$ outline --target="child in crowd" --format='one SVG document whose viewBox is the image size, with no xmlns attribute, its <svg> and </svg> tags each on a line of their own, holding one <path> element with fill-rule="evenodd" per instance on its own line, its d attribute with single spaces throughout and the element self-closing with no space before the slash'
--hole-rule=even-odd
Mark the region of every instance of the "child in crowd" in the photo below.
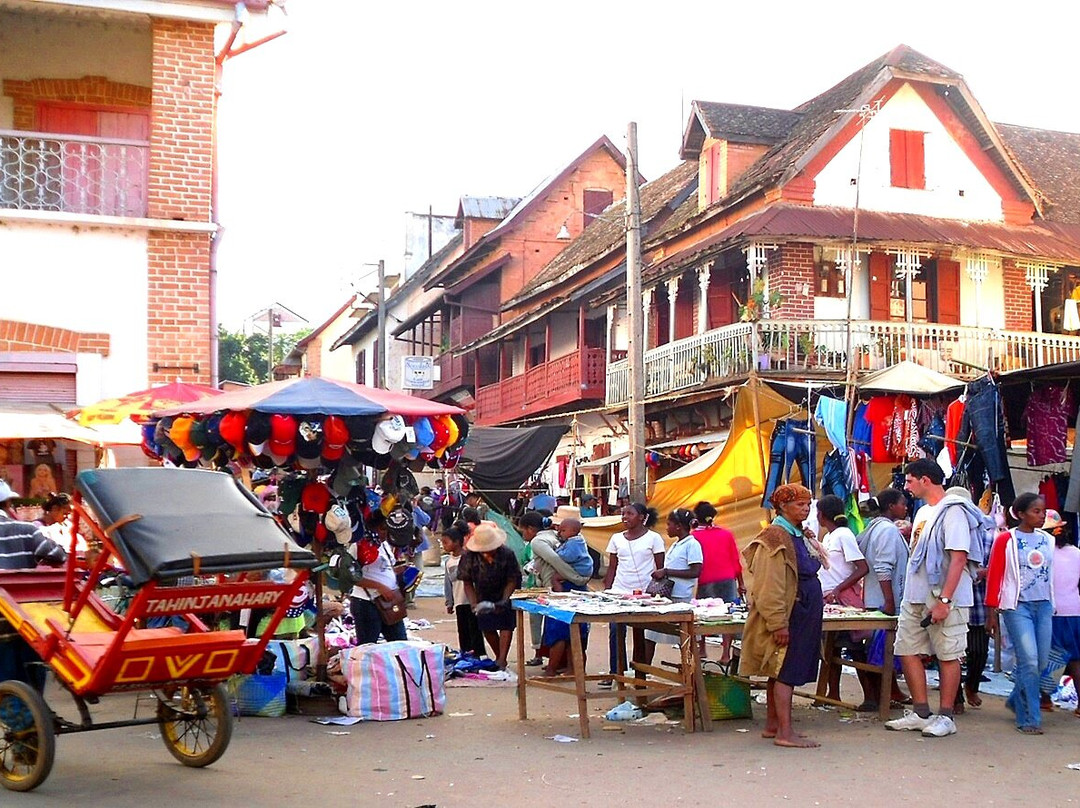
<svg viewBox="0 0 1080 808">
<path fill-rule="evenodd" d="M 478 658 L 485 654 L 483 637 L 464 590 L 464 583 L 457 580 L 457 570 L 464 548 L 466 532 L 460 522 L 446 529 L 442 534 L 442 549 L 447 554 L 444 563 L 444 591 L 447 613 L 456 615 L 459 647 L 462 653 L 472 651 Z"/>
<path fill-rule="evenodd" d="M 556 548 L 556 553 L 580 575 L 590 577 L 593 573 L 594 565 L 585 540 L 581 534 L 581 523 L 579 519 L 572 517 L 565 517 L 560 519 L 556 529 L 561 544 Z M 568 507 L 559 510 L 570 510 Z"/>
</svg>

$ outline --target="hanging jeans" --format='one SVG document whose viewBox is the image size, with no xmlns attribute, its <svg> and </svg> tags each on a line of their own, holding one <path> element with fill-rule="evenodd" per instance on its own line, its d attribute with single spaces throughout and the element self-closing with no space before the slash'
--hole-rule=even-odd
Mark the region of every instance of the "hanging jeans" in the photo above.
<svg viewBox="0 0 1080 808">
<path fill-rule="evenodd" d="M 822 496 L 833 494 L 844 500 L 851 492 L 848 486 L 848 460 L 846 455 L 842 454 L 836 449 L 825 455 L 823 462 L 821 489 Z"/>
<path fill-rule="evenodd" d="M 1014 686 L 1005 706 L 1014 711 L 1017 727 L 1037 727 L 1041 726 L 1040 701 L 1040 684 L 1041 672 L 1048 666 L 1052 635 L 1052 623 L 1053 607 L 1049 600 L 1034 601 L 1019 601 L 1015 610 L 1004 610 L 999 613 L 1015 650 L 1016 662 L 1013 676 Z"/>
<path fill-rule="evenodd" d="M 926 451 L 930 458 L 936 458 L 943 448 L 945 433 L 945 422 L 943 417 L 939 414 L 933 416 L 919 442 L 919 446 Z"/>
<path fill-rule="evenodd" d="M 969 441 L 977 446 L 991 481 L 996 483 L 1010 477 L 1004 440 L 1005 434 L 1005 421 L 1002 401 L 998 387 L 987 378 L 970 383 L 967 388 L 967 399 L 961 422 L 958 440 L 962 442 Z"/>
<path fill-rule="evenodd" d="M 778 420 L 773 431 L 770 455 L 770 463 L 763 500 L 763 507 L 770 507 L 769 500 L 776 488 L 790 480 L 792 468 L 797 464 L 804 485 L 812 491 L 815 487 L 814 478 L 814 470 L 816 463 L 816 433 L 809 420 Z"/>
</svg>

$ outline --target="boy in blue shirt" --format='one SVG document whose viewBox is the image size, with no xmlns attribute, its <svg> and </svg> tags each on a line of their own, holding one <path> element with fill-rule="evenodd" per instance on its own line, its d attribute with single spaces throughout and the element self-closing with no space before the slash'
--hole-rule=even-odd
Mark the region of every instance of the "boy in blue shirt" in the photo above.
<svg viewBox="0 0 1080 808">
<path fill-rule="evenodd" d="M 591 577 L 594 569 L 593 561 L 584 538 L 580 535 L 581 527 L 580 513 L 577 508 L 566 506 L 561 506 L 552 521 L 561 544 L 556 549 L 557 554 L 581 576 Z"/>
</svg>

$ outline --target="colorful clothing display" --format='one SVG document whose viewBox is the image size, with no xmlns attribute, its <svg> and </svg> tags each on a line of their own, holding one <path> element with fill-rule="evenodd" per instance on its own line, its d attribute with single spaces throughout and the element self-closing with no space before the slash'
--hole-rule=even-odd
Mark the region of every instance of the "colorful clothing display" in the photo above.
<svg viewBox="0 0 1080 808">
<path fill-rule="evenodd" d="M 1074 404 L 1072 393 L 1068 385 L 1049 384 L 1032 390 L 1023 413 L 1023 420 L 1027 434 L 1027 458 L 1029 466 L 1039 466 L 1054 463 L 1062 463 L 1068 460 L 1066 446 L 1069 418 L 1073 414 Z"/>
</svg>

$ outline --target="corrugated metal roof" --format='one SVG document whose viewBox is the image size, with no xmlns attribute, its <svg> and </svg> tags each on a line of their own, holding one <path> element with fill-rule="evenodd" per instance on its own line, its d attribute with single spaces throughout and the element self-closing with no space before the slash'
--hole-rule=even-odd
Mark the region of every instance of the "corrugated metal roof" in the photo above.
<svg viewBox="0 0 1080 808">
<path fill-rule="evenodd" d="M 863 210 L 859 212 L 858 238 L 860 242 L 873 242 L 981 249 L 1019 257 L 1028 257 L 1080 266 L 1080 241 L 1069 227 L 1035 224 L 1023 226 L 944 219 L 918 215 Z M 688 251 L 672 257 L 646 272 L 649 280 L 693 262 L 706 253 L 716 251 L 746 238 L 799 238 L 809 241 L 850 240 L 853 229 L 853 210 L 847 209 L 777 204 L 731 225 Z"/>
<path fill-rule="evenodd" d="M 465 196 L 460 199 L 459 210 L 457 216 L 458 224 L 464 218 L 476 218 L 500 221 L 508 215 L 520 201 L 520 198 L 488 197 L 479 197 Z"/>
</svg>

